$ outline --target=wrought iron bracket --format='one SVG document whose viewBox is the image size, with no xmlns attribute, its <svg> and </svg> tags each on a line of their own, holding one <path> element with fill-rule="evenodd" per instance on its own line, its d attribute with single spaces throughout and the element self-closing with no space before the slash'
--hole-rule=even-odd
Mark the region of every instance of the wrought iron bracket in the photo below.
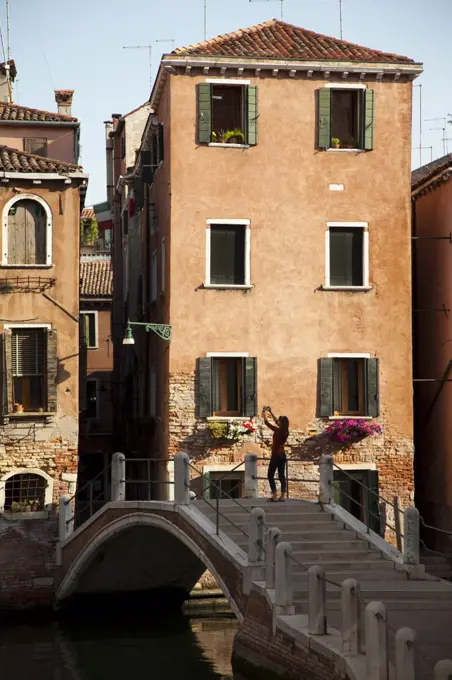
<svg viewBox="0 0 452 680">
<path fill-rule="evenodd" d="M 144 326 L 147 333 L 148 332 L 153 332 L 157 335 L 163 340 L 169 343 L 171 342 L 172 334 L 172 326 L 165 324 L 158 324 L 142 322 L 135 322 L 129 321 L 128 325 L 132 327 L 135 326 Z"/>
</svg>

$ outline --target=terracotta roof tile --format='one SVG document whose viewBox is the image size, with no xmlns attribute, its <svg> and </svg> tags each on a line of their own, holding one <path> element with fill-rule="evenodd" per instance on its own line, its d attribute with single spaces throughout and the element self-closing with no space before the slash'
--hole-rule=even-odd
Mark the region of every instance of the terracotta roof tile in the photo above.
<svg viewBox="0 0 452 680">
<path fill-rule="evenodd" d="M 351 61 L 385 63 L 414 63 L 412 59 L 364 47 L 298 27 L 279 20 L 275 19 L 255 26 L 219 36 L 203 42 L 174 50 L 173 55 L 189 55 L 229 57 L 291 59 L 306 60 Z"/>
<path fill-rule="evenodd" d="M 452 154 L 447 154 L 447 155 L 433 161 L 417 169 L 412 172 L 412 190 L 417 189 L 420 185 L 433 179 L 442 172 L 452 167 Z"/>
<path fill-rule="evenodd" d="M 58 160 L 45 158 L 38 155 L 28 153 L 4 146 L 0 146 L 0 171 L 24 173 L 55 173 L 82 172 L 82 167 Z"/>
<path fill-rule="evenodd" d="M 14 103 L 8 103 L 2 102 L 0 105 L 0 120 L 32 122 L 77 122 L 77 119 L 66 115 L 22 106 Z"/>
<path fill-rule="evenodd" d="M 112 293 L 113 276 L 111 262 L 111 258 L 99 259 L 91 259 L 93 260 L 83 259 L 80 264 L 80 293 L 81 297 L 111 297 Z"/>
</svg>

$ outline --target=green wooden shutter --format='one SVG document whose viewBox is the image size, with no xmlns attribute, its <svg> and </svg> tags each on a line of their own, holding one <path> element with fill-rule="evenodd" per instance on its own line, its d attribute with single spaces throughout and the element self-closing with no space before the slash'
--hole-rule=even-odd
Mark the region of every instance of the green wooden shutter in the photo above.
<svg viewBox="0 0 452 680">
<path fill-rule="evenodd" d="M 351 500 L 352 494 L 351 483 L 352 481 L 348 475 L 342 471 L 334 470 L 333 477 L 334 491 L 333 496 L 335 504 L 339 505 L 347 511 L 353 514 L 352 507 L 354 504 Z"/>
<path fill-rule="evenodd" d="M 257 358 L 245 358 L 244 363 L 244 370 L 245 374 L 244 379 L 245 385 L 244 412 L 244 416 L 250 417 L 255 417 L 257 414 Z"/>
<path fill-rule="evenodd" d="M 198 358 L 198 365 L 199 395 L 199 417 L 208 417 L 212 415 L 212 359 L 210 358 Z"/>
<path fill-rule="evenodd" d="M 374 147 L 374 90 L 370 89 L 365 91 L 365 114 L 364 145 L 364 150 L 372 150 Z"/>
<path fill-rule="evenodd" d="M 248 112 L 247 143 L 250 145 L 256 145 L 258 142 L 258 88 L 255 86 L 248 86 L 247 91 L 247 104 Z"/>
<path fill-rule="evenodd" d="M 379 359 L 367 359 L 365 367 L 366 373 L 367 409 L 366 415 L 373 417 L 377 417 L 379 414 Z"/>
<path fill-rule="evenodd" d="M 210 500 L 211 496 L 211 476 L 210 472 L 205 472 L 202 476 L 202 495 L 201 493 L 202 498 L 206 500 Z"/>
<path fill-rule="evenodd" d="M 204 83 L 197 86 L 198 110 L 198 143 L 202 144 L 205 143 L 207 144 L 211 142 L 212 105 L 211 104 L 211 85 Z"/>
<path fill-rule="evenodd" d="M 333 359 L 329 358 L 321 358 L 319 362 L 319 413 L 320 417 L 328 417 L 333 415 Z"/>
<path fill-rule="evenodd" d="M 163 123 L 159 123 L 158 132 L 158 136 L 159 158 L 159 162 L 164 161 L 164 128 Z"/>
<path fill-rule="evenodd" d="M 366 485 L 370 491 L 367 494 L 367 523 L 370 529 L 374 531 L 375 533 L 380 534 L 380 526 L 379 503 L 378 495 L 379 491 L 379 484 L 378 471 L 374 470 L 369 470 L 367 474 L 367 480 Z"/>
<path fill-rule="evenodd" d="M 3 361 L 4 375 L 3 384 L 4 394 L 3 403 L 4 413 L 13 412 L 14 408 L 13 378 L 12 369 L 12 331 L 8 329 L 4 331 L 3 342 Z"/>
<path fill-rule="evenodd" d="M 50 329 L 47 332 L 47 391 L 47 410 L 50 412 L 57 412 L 57 370 L 58 366 L 57 351 L 57 334 L 56 330 Z"/>
<path fill-rule="evenodd" d="M 331 144 L 331 88 L 321 88 L 318 92 L 318 144 L 319 148 L 329 148 Z"/>
</svg>

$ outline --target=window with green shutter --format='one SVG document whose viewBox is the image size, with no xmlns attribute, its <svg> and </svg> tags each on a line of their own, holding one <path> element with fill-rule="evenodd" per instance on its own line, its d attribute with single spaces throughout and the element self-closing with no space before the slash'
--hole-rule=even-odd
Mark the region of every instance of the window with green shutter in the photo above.
<svg viewBox="0 0 452 680">
<path fill-rule="evenodd" d="M 258 138 L 258 101 L 257 86 L 230 84 L 225 80 L 224 84 L 216 84 L 206 83 L 198 85 L 197 95 L 198 105 L 198 144 L 225 144 L 256 145 Z"/>
<path fill-rule="evenodd" d="M 319 360 L 319 417 L 340 416 L 348 417 L 359 416 L 377 417 L 379 413 L 379 360 L 371 358 L 367 359 L 358 357 L 323 358 Z"/>
<path fill-rule="evenodd" d="M 230 357 L 218 357 L 199 358 L 198 363 L 198 379 L 199 389 L 198 400 L 200 417 L 216 416 L 221 417 L 253 417 L 257 415 L 257 362 L 256 358 Z"/>
<path fill-rule="evenodd" d="M 328 274 L 327 285 L 344 287 L 361 286 L 365 285 L 364 278 L 363 254 L 364 234 L 364 229 L 357 227 L 329 227 L 329 270 Z"/>
<path fill-rule="evenodd" d="M 318 99 L 318 146 L 323 149 L 327 148 L 373 150 L 374 116 L 374 91 L 362 88 L 332 88 L 320 88 Z"/>
</svg>

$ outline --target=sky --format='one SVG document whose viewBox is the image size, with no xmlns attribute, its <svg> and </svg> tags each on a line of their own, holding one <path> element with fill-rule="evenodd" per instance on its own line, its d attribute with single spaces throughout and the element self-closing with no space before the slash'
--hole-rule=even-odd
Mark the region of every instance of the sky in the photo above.
<svg viewBox="0 0 452 680">
<path fill-rule="evenodd" d="M 15 88 L 14 100 L 23 105 L 52 111 L 56 109 L 53 89 L 75 89 L 72 112 L 81 122 L 82 164 L 90 177 L 86 206 L 106 199 L 104 122 L 114 113 L 124 114 L 145 102 L 150 93 L 149 49 L 122 49 L 131 45 L 152 45 L 152 78 L 156 75 L 161 55 L 173 49 L 173 42 L 157 42 L 172 39 L 176 47 L 202 41 L 204 34 L 204 0 L 79 0 L 75 3 L 64 0 L 10 0 L 10 34 L 11 56 L 15 61 L 18 73 L 18 84 Z M 422 164 L 443 155 L 443 131 L 430 128 L 444 128 L 443 120 L 452 110 L 452 90 L 450 77 L 448 48 L 452 23 L 452 0 L 343 0 L 343 38 L 361 45 L 410 57 L 424 64 L 424 74 L 414 82 L 422 85 L 422 137 L 425 148 L 422 153 Z M 277 0 L 207 0 L 207 38 L 280 17 L 281 3 Z M 339 0 L 284 0 L 284 21 L 329 35 L 340 37 Z M 415 86 L 413 100 L 413 147 L 419 147 L 420 121 L 419 96 L 421 88 Z M 4 37 L 6 33 L 5 0 L 0 3 L 0 18 Z M 452 150 L 452 125 L 447 125 L 448 149 Z M 420 157 L 417 149 L 413 154 L 413 168 L 420 165 Z"/>
</svg>

